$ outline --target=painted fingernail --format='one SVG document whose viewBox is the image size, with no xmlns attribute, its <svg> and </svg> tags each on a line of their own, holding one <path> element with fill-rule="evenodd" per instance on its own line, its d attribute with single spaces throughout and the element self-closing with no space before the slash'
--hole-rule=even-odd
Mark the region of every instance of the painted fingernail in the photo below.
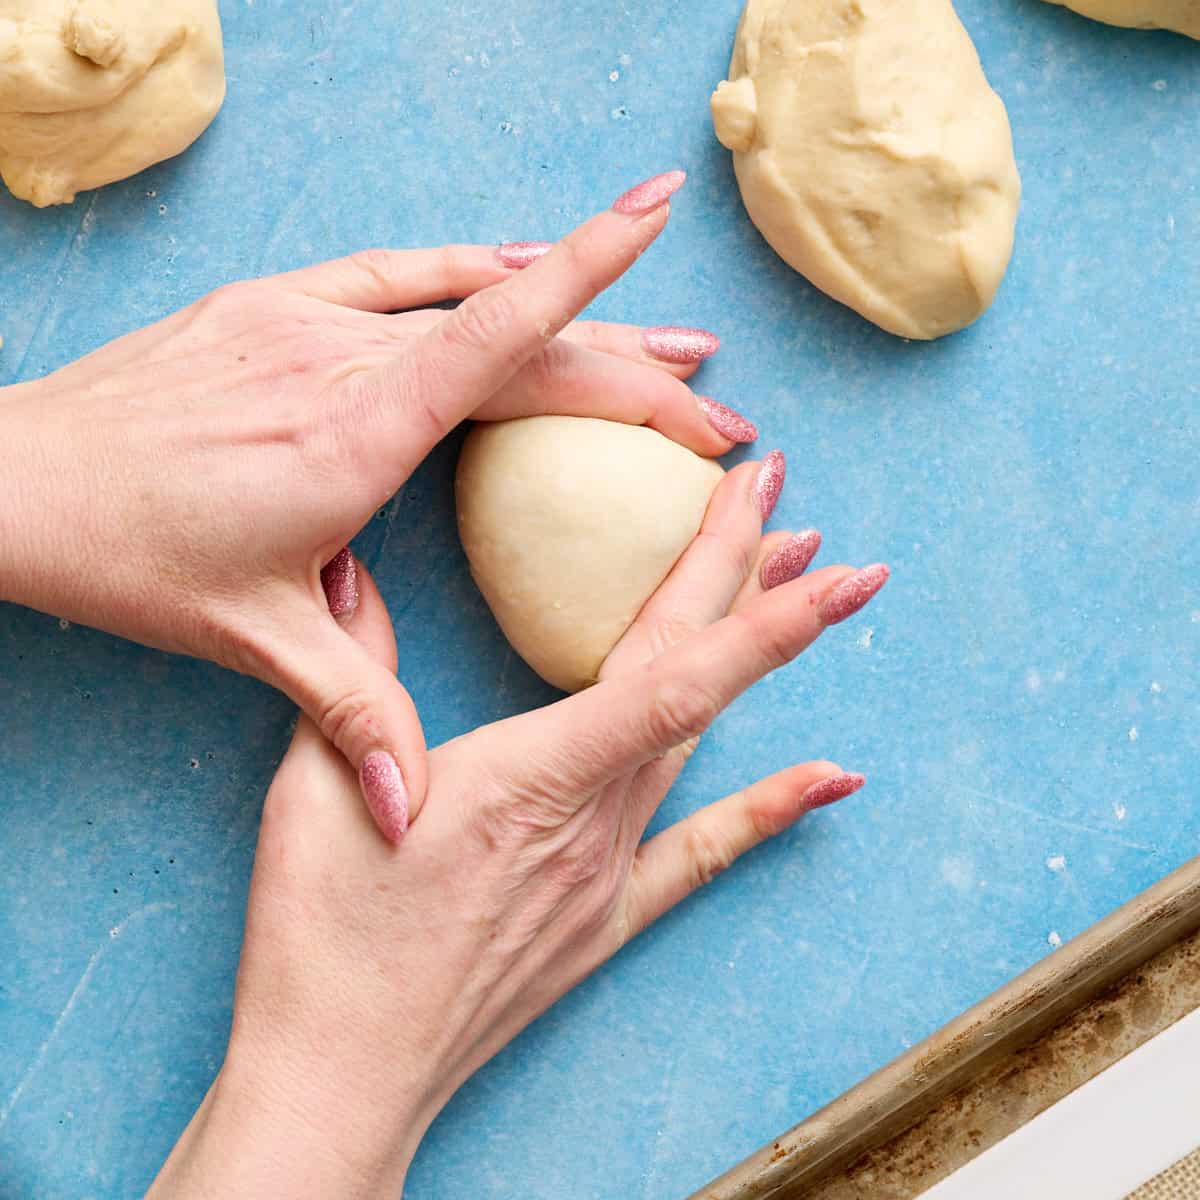
<svg viewBox="0 0 1200 1200">
<path fill-rule="evenodd" d="M 828 627 L 842 622 L 860 610 L 875 596 L 888 580 L 890 572 L 886 564 L 878 563 L 861 569 L 834 586 L 821 600 L 818 612 L 819 620 Z"/>
<path fill-rule="evenodd" d="M 697 363 L 715 354 L 719 348 L 720 342 L 717 336 L 703 329 L 682 327 L 665 326 L 645 329 L 642 334 L 642 344 L 646 353 L 664 362 L 683 365 Z"/>
<path fill-rule="evenodd" d="M 642 216 L 654 211 L 668 201 L 673 194 L 682 186 L 686 178 L 686 172 L 677 170 L 655 176 L 635 186 L 618 198 L 612 207 L 615 212 L 625 215 Z"/>
<path fill-rule="evenodd" d="M 864 775 L 855 773 L 844 773 L 829 777 L 813 785 L 804 793 L 803 804 L 805 811 L 810 811 L 845 798 L 861 789 L 867 781 Z"/>
<path fill-rule="evenodd" d="M 398 764 L 390 753 L 380 750 L 369 753 L 364 760 L 359 773 L 361 790 L 370 813 L 386 839 L 396 845 L 401 841 L 408 827 L 408 794 Z"/>
<path fill-rule="evenodd" d="M 497 249 L 497 256 L 503 266 L 514 269 L 521 269 L 529 265 L 546 254 L 552 247 L 553 243 L 547 242 L 511 242 L 502 244 Z"/>
<path fill-rule="evenodd" d="M 808 529 L 793 535 L 763 563 L 760 572 L 760 582 L 763 590 L 769 590 L 800 577 L 807 569 L 818 552 L 822 540 L 821 535 L 816 529 Z"/>
<path fill-rule="evenodd" d="M 764 522 L 770 517 L 774 510 L 784 485 L 786 474 L 786 460 L 782 451 L 774 450 L 768 454 L 761 465 L 755 485 L 755 497 Z"/>
<path fill-rule="evenodd" d="M 357 564 L 349 548 L 343 548 L 321 571 L 320 576 L 330 612 L 335 618 L 346 617 L 355 611 L 359 602 L 359 592 Z"/>
<path fill-rule="evenodd" d="M 722 436 L 735 443 L 743 444 L 755 441 L 759 435 L 755 425 L 736 411 L 708 397 L 699 397 L 697 402 L 710 425 Z"/>
</svg>

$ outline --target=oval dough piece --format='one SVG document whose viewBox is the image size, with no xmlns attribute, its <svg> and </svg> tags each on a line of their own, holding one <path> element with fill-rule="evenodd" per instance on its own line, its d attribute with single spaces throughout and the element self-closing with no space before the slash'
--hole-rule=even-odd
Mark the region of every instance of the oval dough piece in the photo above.
<svg viewBox="0 0 1200 1200">
<path fill-rule="evenodd" d="M 1049 2 L 1065 6 L 1080 14 L 1099 21 L 1119 26 L 1142 29 L 1161 29 L 1181 33 L 1200 40 L 1200 0 L 1049 0 Z"/>
<path fill-rule="evenodd" d="M 748 0 L 739 25 L 729 75 L 711 99 L 716 136 L 733 152 L 736 175 L 749 216 L 778 254 L 825 292 L 895 335 L 928 340 L 962 329 L 990 305 L 1011 256 L 1020 189 L 1006 109 L 985 78 L 975 48 L 948 0 Z"/>
<path fill-rule="evenodd" d="M 77 192 L 120 180 L 183 151 L 206 129 L 220 107 L 225 93 L 222 36 L 215 0 L 0 0 L 0 174 L 13 194 L 39 207 L 71 202 Z"/>
<path fill-rule="evenodd" d="M 475 580 L 511 645 L 544 680 L 566 691 L 576 691 L 596 681 L 601 664 L 699 530 L 711 495 L 724 474 L 722 468 L 648 428 L 588 418 L 545 416 L 478 425 L 467 437 L 458 465 L 456 485 L 459 532 Z"/>
</svg>

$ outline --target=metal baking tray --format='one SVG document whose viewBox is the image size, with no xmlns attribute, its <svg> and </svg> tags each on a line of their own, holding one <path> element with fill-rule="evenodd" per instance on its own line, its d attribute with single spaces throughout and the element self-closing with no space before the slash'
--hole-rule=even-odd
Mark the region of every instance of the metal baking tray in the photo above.
<svg viewBox="0 0 1200 1200">
<path fill-rule="evenodd" d="M 854 1168 L 873 1182 L 864 1189 L 837 1190 L 837 1195 L 913 1196 L 962 1163 L 930 1167 L 929 1156 L 913 1173 L 915 1190 L 897 1190 L 864 1168 L 872 1153 L 902 1139 L 954 1097 L 989 1076 L 980 1090 L 986 1101 L 993 1079 L 1002 1083 L 1015 1073 L 1005 1066 L 1021 1058 L 1036 1062 L 1035 1044 L 1055 1038 L 1075 1020 L 1074 1053 L 1099 1053 L 1095 1028 L 1123 1029 L 1129 1024 L 1120 1014 L 1153 1010 L 1161 1029 L 1200 1001 L 1200 937 L 1181 956 L 1179 944 L 1200 930 L 1200 857 L 1181 867 L 1069 942 L 975 1006 L 699 1191 L 689 1200 L 797 1200 L 817 1193 L 834 1194 L 828 1186 Z M 1025 1120 L 1134 1047 L 1137 1037 L 1124 1036 L 1121 1047 L 1104 1060 L 1066 1074 L 1074 1079 L 1023 1112 Z M 1188 982 L 1171 1006 L 1134 993 L 1163 983 L 1173 975 Z M 944 1152 L 946 1122 L 941 1135 L 930 1138 L 933 1158 Z M 901 1156 L 912 1163 L 921 1158 L 911 1137 Z M 1161 971 L 1148 970 L 1157 955 L 1166 964 Z M 962 1161 L 986 1147 L 979 1143 Z M 1052 1045 L 1040 1060 L 1055 1057 Z"/>
</svg>

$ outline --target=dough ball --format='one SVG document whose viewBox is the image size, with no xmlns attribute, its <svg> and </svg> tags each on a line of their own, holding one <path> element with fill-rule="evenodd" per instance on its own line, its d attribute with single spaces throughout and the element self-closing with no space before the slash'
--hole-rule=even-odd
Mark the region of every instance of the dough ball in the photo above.
<svg viewBox="0 0 1200 1200">
<path fill-rule="evenodd" d="M 749 216 L 778 254 L 825 292 L 890 332 L 908 338 L 933 339 L 973 323 L 991 302 L 1010 259 L 1020 191 L 1007 112 L 984 76 L 976 51 L 949 0 L 748 0 L 736 36 L 729 77 L 711 98 L 716 136 L 733 152 L 736 175 Z"/>
<path fill-rule="evenodd" d="M 458 465 L 456 484 L 459 532 L 475 580 L 511 645 L 544 680 L 568 692 L 594 683 L 602 663 L 699 530 L 711 495 L 724 475 L 722 468 L 648 428 L 586 418 L 547 416 L 478 425 L 467 437 Z"/>
<path fill-rule="evenodd" d="M 1200 40 L 1200 0 L 1050 0 L 1050 2 L 1063 5 L 1082 15 L 1113 25 L 1143 29 L 1163 29 L 1181 33 Z"/>
<path fill-rule="evenodd" d="M 0 174 L 13 194 L 39 207 L 72 202 L 76 193 L 122 179 L 183 151 L 204 131 L 220 107 L 225 93 L 222 40 L 216 0 L 0 0 Z"/>
</svg>

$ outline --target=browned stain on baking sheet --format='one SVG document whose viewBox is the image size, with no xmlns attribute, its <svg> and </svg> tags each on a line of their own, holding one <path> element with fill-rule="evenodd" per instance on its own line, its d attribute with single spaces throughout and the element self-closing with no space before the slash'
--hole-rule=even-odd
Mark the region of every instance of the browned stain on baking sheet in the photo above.
<svg viewBox="0 0 1200 1200">
<path fill-rule="evenodd" d="M 820 1110 L 693 1195 L 692 1200 L 908 1200 L 1200 1003 L 1200 860 L 1182 866 Z"/>
<path fill-rule="evenodd" d="M 843 1174 L 815 1187 L 777 1193 L 779 1200 L 867 1200 L 911 1200 L 1153 1036 L 1200 1005 L 1200 937 L 1200 932 L 1168 949 L 1028 1047 L 984 1072 L 970 1085 L 950 1096 L 908 1131 L 854 1161 Z"/>
</svg>

